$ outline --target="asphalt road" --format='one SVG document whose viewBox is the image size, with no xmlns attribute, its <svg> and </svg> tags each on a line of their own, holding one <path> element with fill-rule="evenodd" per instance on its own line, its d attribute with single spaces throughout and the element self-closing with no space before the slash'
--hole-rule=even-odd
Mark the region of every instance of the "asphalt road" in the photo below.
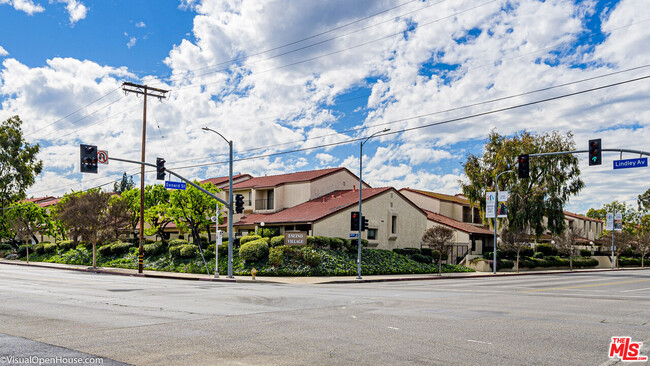
<svg viewBox="0 0 650 366">
<path fill-rule="evenodd" d="M 642 270 L 533 276 L 325 285 L 287 285 L 252 283 L 217 283 L 116 276 L 36 268 L 0 265 L 0 348 L 0 356 L 27 357 L 35 355 L 53 357 L 62 354 L 94 355 L 107 358 L 104 364 L 114 361 L 138 365 L 303 365 L 307 364 L 330 365 L 608 365 L 618 363 L 607 356 L 612 336 L 631 336 L 632 340 L 645 342 L 640 353 L 650 356 L 650 271 Z"/>
</svg>

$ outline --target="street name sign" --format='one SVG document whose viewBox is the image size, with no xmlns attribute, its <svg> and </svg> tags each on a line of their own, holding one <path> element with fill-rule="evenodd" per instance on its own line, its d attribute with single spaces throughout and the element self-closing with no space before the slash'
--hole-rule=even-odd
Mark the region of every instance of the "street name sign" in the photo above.
<svg viewBox="0 0 650 366">
<path fill-rule="evenodd" d="M 349 236 L 349 238 L 358 238 L 358 233 L 350 233 Z"/>
<path fill-rule="evenodd" d="M 186 189 L 186 184 L 185 182 L 181 182 L 165 181 L 165 188 L 169 189 L 184 190 Z"/>
<path fill-rule="evenodd" d="M 648 163 L 647 158 L 633 158 L 635 159 L 631 159 L 617 160 L 613 161 L 613 169 L 638 168 L 636 167 L 647 167 Z"/>
</svg>

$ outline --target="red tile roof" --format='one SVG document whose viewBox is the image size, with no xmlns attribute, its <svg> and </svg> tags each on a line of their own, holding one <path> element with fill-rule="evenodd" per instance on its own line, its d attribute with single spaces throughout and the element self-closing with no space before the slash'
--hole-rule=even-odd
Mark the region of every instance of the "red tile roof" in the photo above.
<svg viewBox="0 0 650 366">
<path fill-rule="evenodd" d="M 425 210 L 427 214 L 427 219 L 453 228 L 467 233 L 476 234 L 480 234 L 493 235 L 493 232 L 488 229 L 484 227 L 477 226 L 467 223 L 461 222 L 445 216 Z"/>
<path fill-rule="evenodd" d="M 344 209 L 358 205 L 359 194 L 357 190 L 339 190 L 318 198 L 284 210 L 275 213 L 267 214 L 250 214 L 242 217 L 240 221 L 233 224 L 237 226 L 258 224 L 262 222 L 278 224 L 281 223 L 295 223 L 314 222 Z M 362 201 L 365 201 L 390 190 L 395 190 L 391 187 L 386 187 L 382 188 L 364 188 L 362 191 Z"/>
<path fill-rule="evenodd" d="M 229 179 L 229 175 L 224 177 L 219 177 L 211 178 L 200 181 L 201 184 L 207 183 L 211 183 L 216 186 L 223 184 L 228 183 Z M 248 174 L 238 174 L 233 176 L 233 181 L 234 183 L 237 179 L 245 177 L 252 178 L 252 176 Z"/>
<path fill-rule="evenodd" d="M 426 191 L 407 188 L 404 188 L 399 191 L 408 191 L 416 193 L 441 200 L 460 204 L 465 205 L 470 205 L 470 202 L 464 196 L 459 194 L 455 195 L 450 195 L 439 193 Z"/>
<path fill-rule="evenodd" d="M 238 183 L 233 186 L 233 189 L 270 187 L 273 187 L 288 183 L 306 182 L 311 181 L 336 172 L 344 170 L 350 172 L 345 168 L 340 167 L 338 168 L 333 168 L 299 172 L 277 175 L 252 178 L 243 182 Z"/>
<path fill-rule="evenodd" d="M 48 197 L 31 198 L 23 200 L 22 202 L 32 202 L 36 204 L 40 207 L 48 207 L 57 204 L 60 200 L 61 199 L 56 197 L 50 196 L 46 196 Z"/>
<path fill-rule="evenodd" d="M 597 219 L 591 218 L 586 216 L 575 213 L 564 211 L 564 215 L 567 216 L 583 220 L 589 221 L 602 223 L 604 221 Z"/>
</svg>

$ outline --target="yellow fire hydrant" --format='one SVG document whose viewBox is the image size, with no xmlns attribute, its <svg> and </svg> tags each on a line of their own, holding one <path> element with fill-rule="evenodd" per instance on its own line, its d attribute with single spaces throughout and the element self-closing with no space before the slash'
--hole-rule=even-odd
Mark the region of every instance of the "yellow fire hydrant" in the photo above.
<svg viewBox="0 0 650 366">
<path fill-rule="evenodd" d="M 254 281 L 257 273 L 257 271 L 254 267 L 251 271 L 252 278 Z"/>
</svg>

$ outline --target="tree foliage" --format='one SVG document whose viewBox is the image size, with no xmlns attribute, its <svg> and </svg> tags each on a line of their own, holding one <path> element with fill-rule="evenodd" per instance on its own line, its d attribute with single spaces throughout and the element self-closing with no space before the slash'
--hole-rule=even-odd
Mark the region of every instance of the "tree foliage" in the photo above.
<svg viewBox="0 0 650 366">
<path fill-rule="evenodd" d="M 561 252 L 568 253 L 570 258 L 570 269 L 573 270 L 573 259 L 575 252 L 575 245 L 578 238 L 584 237 L 584 232 L 581 228 L 571 227 L 565 230 L 562 234 L 554 236 L 555 245 Z"/>
<path fill-rule="evenodd" d="M 113 192 L 117 193 L 121 193 L 131 189 L 135 188 L 135 184 L 132 176 L 128 177 L 126 172 L 124 172 L 122 178 L 120 182 L 115 182 L 113 188 Z"/>
<path fill-rule="evenodd" d="M 144 231 L 148 235 L 159 235 L 164 243 L 165 241 L 165 228 L 172 222 L 174 222 L 170 202 L 170 192 L 161 185 L 145 186 L 145 199 L 147 207 L 145 213 L 145 222 L 149 224 L 149 228 Z"/>
<path fill-rule="evenodd" d="M 26 198 L 25 191 L 34 184 L 36 175 L 40 174 L 42 170 L 42 162 L 36 158 L 40 148 L 38 144 L 28 144 L 23 137 L 21 126 L 22 122 L 18 116 L 14 116 L 0 123 L 0 208 L 7 208 L 12 204 Z M 6 210 L 0 210 L 0 237 L 6 237 L 10 236 L 8 222 L 4 219 Z"/>
<path fill-rule="evenodd" d="M 171 207 L 169 213 L 177 226 L 182 231 L 189 232 L 193 235 L 195 242 L 200 242 L 200 235 L 201 229 L 206 229 L 209 235 L 210 218 L 216 209 L 218 201 L 208 196 L 194 187 L 188 185 L 187 190 L 176 190 L 171 193 L 170 198 Z M 201 184 L 195 181 L 195 183 L 208 191 L 212 193 L 218 193 L 220 190 L 211 183 Z"/>
<path fill-rule="evenodd" d="M 432 249 L 437 250 L 439 255 L 438 262 L 438 268 L 439 274 L 441 274 L 442 260 L 443 254 L 448 254 L 452 248 L 453 244 L 452 240 L 454 236 L 454 232 L 453 230 L 443 226 L 434 226 L 434 227 L 427 229 L 425 233 L 422 238 L 423 243 Z"/>
<path fill-rule="evenodd" d="M 468 182 L 461 182 L 463 192 L 473 205 L 478 205 L 484 217 L 485 209 L 485 196 L 487 191 L 493 191 L 497 174 L 510 170 L 514 172 L 501 175 L 499 179 L 499 190 L 510 190 L 508 221 L 509 228 L 514 229 L 530 228 L 538 237 L 548 230 L 557 235 L 564 231 L 565 227 L 563 208 L 571 196 L 575 195 L 584 187 L 584 183 L 580 178 L 577 156 L 569 155 L 530 158 L 530 179 L 518 179 L 516 162 L 519 154 L 527 154 L 575 150 L 575 144 L 571 133 L 564 135 L 557 132 L 540 134 L 535 134 L 524 131 L 511 136 L 503 136 L 492 130 L 485 144 L 485 151 L 482 156 L 470 154 L 464 166 L 464 170 L 468 178 Z"/>
<path fill-rule="evenodd" d="M 47 235 L 54 235 L 54 225 L 45 209 L 32 202 L 13 204 L 7 211 L 7 221 L 13 234 L 20 240 L 25 241 L 33 240 L 36 244 L 39 242 L 36 233 Z"/>
<path fill-rule="evenodd" d="M 502 244 L 505 248 L 514 250 L 516 253 L 516 271 L 519 272 L 520 253 L 523 248 L 528 246 L 528 238 L 529 240 L 528 231 L 526 228 L 513 228 L 511 229 L 507 229 L 503 231 L 501 236 Z"/>
</svg>

